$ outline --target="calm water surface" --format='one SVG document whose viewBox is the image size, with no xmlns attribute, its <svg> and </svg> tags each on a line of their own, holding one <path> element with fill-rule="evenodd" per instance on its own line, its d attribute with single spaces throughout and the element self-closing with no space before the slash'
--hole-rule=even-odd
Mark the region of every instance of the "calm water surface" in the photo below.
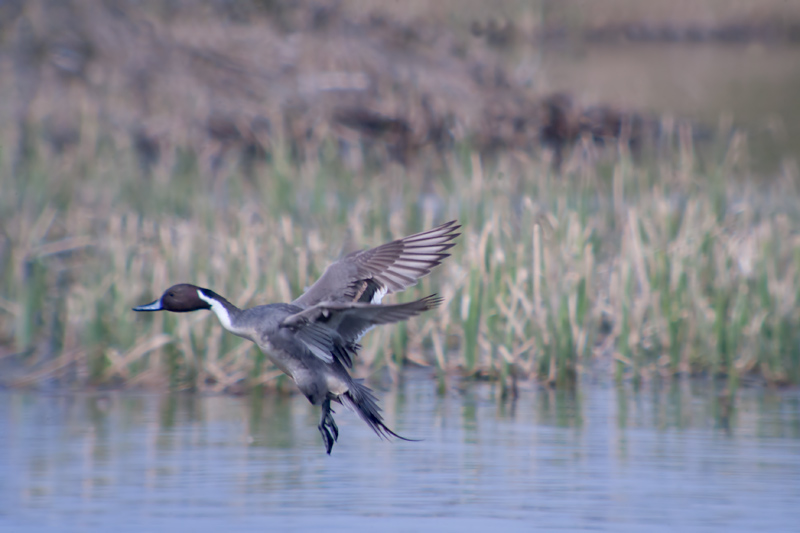
<svg viewBox="0 0 800 533">
<path fill-rule="evenodd" d="M 325 455 L 317 429 L 318 413 L 301 397 L 242 397 L 116 393 L 80 394 L 0 393 L 0 531 L 173 531 L 400 531 L 480 531 L 579 530 L 620 531 L 790 531 L 800 523 L 800 393 L 741 390 L 731 414 L 706 382 L 636 391 L 604 385 L 586 385 L 579 394 L 537 390 L 523 391 L 515 404 L 501 402 L 491 384 L 461 384 L 440 395 L 432 378 L 409 377 L 394 390 L 380 391 L 388 422 L 402 434 L 425 439 L 416 443 L 381 441 L 350 413 L 339 408 L 340 439 L 330 457 Z"/>
</svg>

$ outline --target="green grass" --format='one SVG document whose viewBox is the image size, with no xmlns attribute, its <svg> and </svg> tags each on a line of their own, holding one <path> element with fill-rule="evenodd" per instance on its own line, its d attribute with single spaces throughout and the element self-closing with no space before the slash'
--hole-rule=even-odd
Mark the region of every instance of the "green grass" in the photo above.
<svg viewBox="0 0 800 533">
<path fill-rule="evenodd" d="M 184 315 L 133 313 L 130 307 L 154 300 L 170 284 L 186 281 L 213 288 L 241 307 L 293 299 L 339 255 L 346 240 L 366 248 L 456 217 L 464 226 L 452 258 L 401 300 L 436 292 L 447 299 L 442 309 L 402 325 L 375 329 L 364 340 L 355 373 L 366 375 L 385 365 L 398 372 L 406 360 L 437 366 L 439 379 L 452 372 L 508 382 L 527 378 L 572 388 L 589 372 L 632 382 L 689 375 L 726 376 L 734 388 L 744 376 L 776 384 L 800 383 L 800 226 L 794 206 L 800 205 L 800 194 L 783 184 L 751 186 L 740 163 L 741 143 L 711 162 L 699 163 L 692 150 L 683 150 L 672 162 L 572 164 L 558 177 L 541 161 L 506 155 L 486 169 L 478 156 L 461 146 L 436 176 L 390 164 L 376 171 L 349 171 L 327 156 L 296 166 L 279 153 L 249 182 L 231 168 L 215 181 L 206 175 L 203 161 L 184 150 L 148 178 L 140 175 L 131 153 L 108 139 L 99 150 L 85 150 L 58 159 L 35 153 L 16 177 L 6 157 L 0 166 L 0 343 L 5 385 L 30 386 L 50 381 L 71 386 L 114 385 L 219 391 L 281 385 L 276 371 L 252 344 L 224 332 L 209 312 Z"/>
</svg>

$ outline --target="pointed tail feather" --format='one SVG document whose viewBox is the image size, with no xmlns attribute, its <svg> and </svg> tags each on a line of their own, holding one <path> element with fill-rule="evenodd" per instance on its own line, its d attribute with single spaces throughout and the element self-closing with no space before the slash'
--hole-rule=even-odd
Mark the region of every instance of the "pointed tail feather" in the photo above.
<svg viewBox="0 0 800 533">
<path fill-rule="evenodd" d="M 383 421 L 380 412 L 381 411 L 377 404 L 377 400 L 371 389 L 364 385 L 362 378 L 354 381 L 349 391 L 338 397 L 338 399 L 343 405 L 356 413 L 377 435 L 383 439 L 387 439 L 391 436 L 405 441 L 414 442 L 418 442 L 418 439 L 410 439 L 399 435 L 387 427 Z"/>
</svg>

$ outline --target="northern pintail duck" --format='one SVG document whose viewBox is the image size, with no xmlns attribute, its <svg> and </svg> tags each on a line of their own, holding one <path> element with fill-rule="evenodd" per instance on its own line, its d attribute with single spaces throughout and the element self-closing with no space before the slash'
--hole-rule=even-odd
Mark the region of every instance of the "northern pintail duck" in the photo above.
<svg viewBox="0 0 800 533">
<path fill-rule="evenodd" d="M 279 303 L 240 309 L 212 290 L 185 283 L 172 286 L 157 300 L 150 304 L 134 307 L 133 311 L 153 311 L 190 312 L 200 310 L 212 310 L 227 331 L 256 343 L 272 362 L 292 379 L 312 404 L 321 406 L 320 430 L 328 455 L 338 437 L 338 429 L 332 415 L 331 400 L 352 409 L 381 438 L 392 436 L 408 441 L 384 425 L 375 395 L 361 380 L 351 377 L 348 371 L 359 348 L 358 341 L 373 326 L 402 321 L 438 306 L 442 300 L 433 295 L 408 303 L 381 305 L 382 296 L 413 286 L 446 258 L 460 227 L 452 221 L 433 229 L 390 242 L 374 248 L 355 252 L 328 266 L 321 277 L 302 295 L 291 303 Z"/>
</svg>

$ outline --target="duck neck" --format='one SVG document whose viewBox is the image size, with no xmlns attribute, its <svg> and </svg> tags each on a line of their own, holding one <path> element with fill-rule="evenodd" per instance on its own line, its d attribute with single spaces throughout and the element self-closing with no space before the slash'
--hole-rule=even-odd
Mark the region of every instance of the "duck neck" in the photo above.
<svg viewBox="0 0 800 533">
<path fill-rule="evenodd" d="M 217 317 L 222 326 L 227 330 L 233 333 L 237 333 L 237 329 L 234 325 L 235 320 L 240 315 L 241 310 L 229 302 L 228 300 L 209 289 L 198 288 L 198 297 L 211 306 L 211 310 Z"/>
</svg>

